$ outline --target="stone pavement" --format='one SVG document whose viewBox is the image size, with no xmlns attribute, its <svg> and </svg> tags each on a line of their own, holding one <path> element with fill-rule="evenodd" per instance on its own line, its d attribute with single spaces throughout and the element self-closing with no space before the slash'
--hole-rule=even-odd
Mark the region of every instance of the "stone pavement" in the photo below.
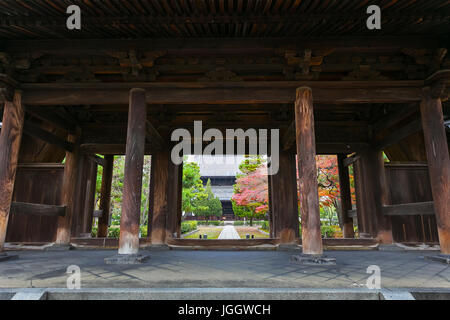
<svg viewBox="0 0 450 320">
<path fill-rule="evenodd" d="M 366 272 L 369 265 L 378 265 L 381 270 L 381 288 L 450 288 L 450 265 L 423 259 L 427 255 L 434 255 L 436 252 L 424 251 L 386 252 L 382 251 L 327 251 L 327 256 L 337 258 L 336 266 L 301 266 L 290 262 L 291 253 L 283 251 L 155 251 L 146 252 L 152 257 L 142 265 L 106 265 L 102 259 L 116 254 L 117 250 L 75 250 L 57 252 L 45 251 L 18 251 L 19 259 L 0 263 L 0 288 L 8 288 L 47 287 L 62 288 L 66 287 L 68 265 L 78 265 L 81 270 L 81 284 L 83 288 L 183 288 L 196 287 L 235 288 L 239 287 L 256 288 L 365 288 L 366 280 L 371 275 Z"/>
<path fill-rule="evenodd" d="M 240 237 L 238 233 L 233 225 L 225 225 L 222 230 L 218 238 L 219 239 L 240 239 Z"/>
</svg>

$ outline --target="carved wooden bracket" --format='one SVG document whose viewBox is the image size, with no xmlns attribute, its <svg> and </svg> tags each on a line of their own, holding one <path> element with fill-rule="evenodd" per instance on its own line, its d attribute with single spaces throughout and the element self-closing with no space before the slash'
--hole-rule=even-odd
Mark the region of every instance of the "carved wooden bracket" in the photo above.
<svg viewBox="0 0 450 320">
<path fill-rule="evenodd" d="M 384 76 L 381 75 L 381 73 L 371 68 L 371 65 L 358 65 L 356 69 L 350 72 L 347 76 L 342 79 L 345 81 L 357 81 L 376 80 L 388 80 L 388 78 Z"/>
<path fill-rule="evenodd" d="M 223 67 L 219 67 L 205 74 L 205 76 L 197 80 L 200 82 L 204 82 L 225 81 L 240 81 L 244 80 L 235 73 Z"/>
<path fill-rule="evenodd" d="M 305 49 L 304 51 L 300 52 L 292 50 L 284 51 L 284 57 L 286 64 L 286 68 L 284 69 L 284 73 L 288 80 L 309 80 L 313 79 L 316 75 L 320 74 L 324 58 L 332 53 L 335 49 L 325 49 L 319 50 Z M 295 72 L 297 68 L 301 69 L 301 72 Z"/>
<path fill-rule="evenodd" d="M 155 63 L 156 59 L 163 56 L 167 54 L 167 51 L 162 50 L 154 51 L 142 52 L 138 52 L 135 50 L 127 51 L 121 51 L 107 52 L 107 54 L 113 57 L 118 59 L 121 67 L 125 68 L 129 68 L 132 76 L 138 76 L 140 72 L 145 68 L 153 68 Z"/>
<path fill-rule="evenodd" d="M 443 62 L 447 54 L 447 48 L 442 48 L 434 50 L 424 49 L 416 49 L 406 48 L 401 51 L 405 54 L 413 58 L 417 65 L 422 65 L 428 68 L 430 72 L 435 72 L 440 69 Z"/>
</svg>

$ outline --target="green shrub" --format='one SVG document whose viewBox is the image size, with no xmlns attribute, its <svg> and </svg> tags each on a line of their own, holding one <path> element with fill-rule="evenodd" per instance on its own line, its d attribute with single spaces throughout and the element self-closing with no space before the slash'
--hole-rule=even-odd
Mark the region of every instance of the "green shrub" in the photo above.
<svg viewBox="0 0 450 320">
<path fill-rule="evenodd" d="M 141 226 L 140 229 L 140 233 L 141 233 L 140 237 L 142 238 L 146 238 L 148 233 L 148 228 L 145 224 L 144 226 Z"/>
<path fill-rule="evenodd" d="M 243 226 L 244 225 L 244 221 L 234 221 L 234 226 Z"/>
<path fill-rule="evenodd" d="M 98 228 L 97 226 L 93 226 L 91 232 L 91 237 L 95 238 L 96 237 L 97 237 L 98 232 Z"/>
<path fill-rule="evenodd" d="M 111 238 L 119 238 L 120 234 L 120 226 L 114 225 L 115 226 L 110 226 L 108 229 L 108 237 Z"/>
<path fill-rule="evenodd" d="M 260 228 L 265 231 L 270 231 L 270 229 L 269 222 L 267 221 L 262 221 L 261 227 Z"/>
<path fill-rule="evenodd" d="M 181 224 L 181 232 L 182 234 L 190 232 L 196 230 L 198 225 L 197 221 L 183 221 Z"/>
<path fill-rule="evenodd" d="M 108 228 L 108 237 L 111 238 L 119 238 L 120 234 L 120 226 L 116 225 L 113 225 Z M 148 233 L 148 229 L 147 226 L 141 226 L 140 229 L 140 233 L 141 233 L 140 237 L 142 238 L 146 238 Z M 91 235 L 93 238 L 97 237 L 98 232 L 98 228 L 97 226 L 93 226 L 92 228 Z"/>
<path fill-rule="evenodd" d="M 253 224 L 256 225 L 264 225 L 262 224 L 266 223 L 268 222 L 264 220 L 260 220 L 258 221 L 253 221 Z"/>
</svg>

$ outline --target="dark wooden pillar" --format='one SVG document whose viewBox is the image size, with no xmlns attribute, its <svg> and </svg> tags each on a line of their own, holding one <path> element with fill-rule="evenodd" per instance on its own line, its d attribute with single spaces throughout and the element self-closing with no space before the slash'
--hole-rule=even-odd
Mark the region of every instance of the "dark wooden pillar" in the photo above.
<svg viewBox="0 0 450 320">
<path fill-rule="evenodd" d="M 444 87 L 442 83 L 434 85 L 434 87 L 428 87 L 424 88 L 424 96 L 420 107 L 429 172 L 439 237 L 440 246 L 442 254 L 450 255 L 450 165 L 449 152 L 443 118 L 442 104 L 440 97 Z"/>
<path fill-rule="evenodd" d="M 170 150 L 164 149 L 152 155 L 151 180 L 150 201 L 148 234 L 151 240 L 151 245 L 158 245 L 165 244 L 167 233 L 171 233 L 168 227 L 168 217 L 169 207 L 168 200 L 169 198 L 167 192 L 170 185 L 169 174 Z"/>
<path fill-rule="evenodd" d="M 365 233 L 376 239 L 381 243 L 385 244 L 389 244 L 393 242 L 390 217 L 383 215 L 382 206 L 387 203 L 387 188 L 385 178 L 383 155 L 382 151 L 377 151 L 373 149 L 369 149 L 360 154 L 360 159 L 357 161 L 356 170 L 358 181 L 357 200 L 358 220 L 358 224 L 364 225 L 360 230 Z"/>
<path fill-rule="evenodd" d="M 316 159 L 315 133 L 314 126 L 313 101 L 312 90 L 307 87 L 302 87 L 297 89 L 296 95 L 295 108 L 296 137 L 299 175 L 300 208 L 302 221 L 302 246 L 304 254 L 321 255 L 323 252 L 321 233 L 321 227 L 319 206 L 318 189 Z"/>
<path fill-rule="evenodd" d="M 166 190 L 168 206 L 167 219 L 167 228 L 166 239 L 171 238 L 175 238 L 179 237 L 178 231 L 179 229 L 178 223 L 181 222 L 181 197 L 182 195 L 180 187 L 181 180 L 180 179 L 180 175 L 182 175 L 182 165 L 175 165 L 169 158 L 168 165 L 169 170 L 168 175 L 169 182 Z"/>
<path fill-rule="evenodd" d="M 13 193 L 19 153 L 24 121 L 24 108 L 21 101 L 21 92 L 16 92 L 13 97 L 12 101 L 5 101 L 4 108 L 2 126 L 0 133 L 0 253 L 3 249 L 6 236 L 9 214 Z"/>
<path fill-rule="evenodd" d="M 177 190 L 173 190 L 177 193 L 176 202 L 176 214 L 177 218 L 175 227 L 175 231 L 178 238 L 182 237 L 181 236 L 181 232 L 182 212 L 182 191 L 183 171 L 183 163 L 179 165 L 178 166 L 178 179 Z"/>
<path fill-rule="evenodd" d="M 130 94 L 128 121 L 124 175 L 123 197 L 121 221 L 120 227 L 119 254 L 137 254 L 139 250 L 139 234 L 143 169 L 146 129 L 146 93 L 144 89 L 131 89 Z"/>
<path fill-rule="evenodd" d="M 372 238 L 371 229 L 365 213 L 365 207 L 363 204 L 366 202 L 364 198 L 363 188 L 364 184 L 362 164 L 359 158 L 354 164 L 353 168 L 354 172 L 355 186 L 356 203 L 357 213 L 357 218 L 358 230 L 359 238 Z"/>
<path fill-rule="evenodd" d="M 339 154 L 338 157 L 339 181 L 340 189 L 341 217 L 343 229 L 343 238 L 354 238 L 353 219 L 348 216 L 348 211 L 352 209 L 351 191 L 348 167 L 344 165 L 343 161 L 347 156 L 343 154 Z"/>
<path fill-rule="evenodd" d="M 93 221 L 94 217 L 95 203 L 96 187 L 98 168 L 98 164 L 90 158 L 90 166 L 89 175 L 86 188 L 86 200 L 84 208 L 83 228 L 82 232 L 90 237 L 92 230 Z"/>
<path fill-rule="evenodd" d="M 64 174 L 61 200 L 62 198 L 62 204 L 67 207 L 65 216 L 58 218 L 57 234 L 55 243 L 58 245 L 69 245 L 71 236 L 74 211 L 76 199 L 78 174 L 78 169 L 80 164 L 79 147 L 80 130 L 78 128 L 76 134 L 68 134 L 68 141 L 74 143 L 74 149 L 70 152 L 66 152 Z"/>
<path fill-rule="evenodd" d="M 271 190 L 270 194 L 271 208 L 273 216 L 276 220 L 276 228 L 274 233 L 275 237 L 280 238 L 280 244 L 286 244 L 298 242 L 299 236 L 299 227 L 297 195 L 296 162 L 295 155 L 287 152 L 281 151 L 279 157 L 279 170 L 277 174 L 269 176 L 269 180 L 271 180 Z"/>
<path fill-rule="evenodd" d="M 269 226 L 269 233 L 271 238 L 275 238 L 275 222 L 273 208 L 272 189 L 272 180 L 269 176 L 268 181 L 268 186 L 269 206 L 269 212 L 268 216 Z"/>
<path fill-rule="evenodd" d="M 103 212 L 98 222 L 98 237 L 107 237 L 108 233 L 108 229 L 110 213 L 111 199 L 111 193 L 113 173 L 114 161 L 114 156 L 110 155 L 104 155 L 104 163 L 102 175 L 102 180 L 100 200 L 99 209 Z"/>
<path fill-rule="evenodd" d="M 78 174 L 76 188 L 73 216 L 71 236 L 74 237 L 83 237 L 90 236 L 92 230 L 93 214 L 95 203 L 95 194 L 97 170 L 97 164 L 89 155 L 80 155 L 77 170 Z"/>
</svg>

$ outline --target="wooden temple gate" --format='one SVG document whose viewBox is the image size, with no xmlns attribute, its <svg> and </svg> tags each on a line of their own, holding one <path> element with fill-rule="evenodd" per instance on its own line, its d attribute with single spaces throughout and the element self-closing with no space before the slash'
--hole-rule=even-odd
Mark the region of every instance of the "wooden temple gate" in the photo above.
<svg viewBox="0 0 450 320">
<path fill-rule="evenodd" d="M 128 16 L 134 22 L 116 21 L 113 8 L 97 21 L 92 3 L 81 5 L 88 12 L 85 27 L 75 36 L 63 27 L 54 27 L 62 17 L 57 5 L 52 10 L 44 0 L 22 20 L 18 5 L 6 0 L 0 8 L 11 15 L 2 25 L 0 33 L 5 39 L 0 42 L 2 123 L 0 138 L 0 249 L 4 244 L 9 220 L 16 220 L 15 212 L 50 215 L 56 220 L 55 244 L 68 245 L 72 237 L 89 232 L 92 215 L 92 180 L 98 164 L 104 167 L 100 204 L 99 237 L 105 237 L 109 218 L 113 155 L 126 155 L 119 254 L 136 254 L 139 249 L 139 224 L 143 159 L 146 154 L 152 155 L 151 200 L 148 243 L 164 246 L 180 236 L 181 206 L 181 166 L 172 163 L 170 133 L 177 128 L 193 129 L 194 120 L 203 121 L 204 129 L 253 128 L 280 129 L 280 171 L 269 179 L 272 237 L 283 243 L 299 243 L 297 195 L 298 188 L 302 227 L 302 242 L 304 254 L 322 254 L 315 154 L 338 154 L 344 231 L 345 238 L 354 238 L 352 215 L 357 217 L 360 236 L 372 238 L 381 243 L 393 243 L 406 235 L 406 224 L 391 216 L 434 215 L 437 229 L 433 231 L 434 219 L 421 224 L 423 238 L 415 237 L 419 241 L 435 241 L 437 233 L 442 254 L 450 254 L 450 160 L 444 118 L 448 117 L 448 89 L 450 61 L 447 54 L 449 22 L 432 17 L 421 25 L 407 24 L 401 33 L 393 21 L 384 23 L 385 37 L 373 36 L 349 14 L 349 29 L 333 29 L 341 17 L 324 29 L 313 20 L 292 22 L 297 31 L 295 38 L 282 21 L 292 19 L 289 12 L 302 18 L 315 10 L 286 0 L 279 20 L 273 18 L 283 1 L 267 2 L 266 8 L 243 6 L 241 1 L 212 1 L 208 6 L 171 8 L 175 1 L 158 8 L 144 0 L 146 4 L 135 13 L 153 11 L 146 19 L 134 20 L 131 8 Z M 25 197 L 19 183 L 13 199 L 15 181 L 20 178 L 20 166 L 53 162 L 65 161 L 62 179 L 55 179 L 54 188 L 61 191 L 60 199 L 55 198 L 46 203 Z M 392 162 L 427 162 L 430 193 L 412 196 L 414 189 L 403 198 L 396 191 L 404 189 L 391 169 L 384 170 L 383 151 Z M 356 183 L 356 211 L 352 209 L 348 168 L 353 165 Z M 422 17 L 414 3 L 406 9 L 397 4 L 392 9 L 395 14 Z M 429 1 L 428 5 L 449 13 L 449 4 L 440 7 L 440 1 Z M 40 20 L 46 11 L 53 30 Z M 296 153 L 300 178 L 298 187 L 295 179 Z M 319 13 L 325 16 L 334 10 L 331 4 Z M 351 5 L 354 15 L 361 8 Z M 19 204 L 20 198 L 34 203 Z M 253 11 L 256 15 L 248 16 L 243 11 Z M 34 146 L 36 139 L 40 141 L 41 149 Z M 180 10 L 190 19 L 180 18 Z M 111 27 L 122 26 L 122 32 Z M 213 14 L 217 19 L 207 20 Z"/>
</svg>

